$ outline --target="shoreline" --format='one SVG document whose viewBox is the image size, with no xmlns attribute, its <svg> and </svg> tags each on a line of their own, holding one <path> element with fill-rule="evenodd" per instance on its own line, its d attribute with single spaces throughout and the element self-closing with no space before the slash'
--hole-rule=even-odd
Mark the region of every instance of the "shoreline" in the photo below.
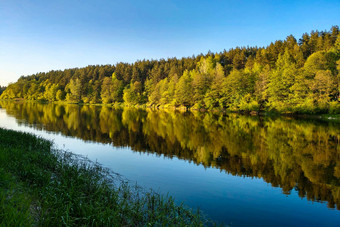
<svg viewBox="0 0 340 227">
<path fill-rule="evenodd" d="M 331 122 L 340 122 L 340 114 L 318 113 L 310 113 L 312 114 L 304 113 L 298 113 L 288 112 L 282 113 L 275 111 L 235 111 L 224 109 L 219 108 L 209 109 L 205 109 L 187 108 L 182 106 L 178 107 L 172 106 L 152 106 L 145 104 L 132 105 L 128 105 L 123 103 L 113 103 L 109 104 L 97 103 L 75 103 L 63 101 L 41 101 L 33 100 L 17 99 L 13 100 L 9 99 L 0 99 L 0 101 L 21 102 L 27 102 L 45 104 L 50 104 L 48 103 L 66 105 L 91 106 L 96 106 L 114 108 L 135 108 L 139 109 L 162 110 L 168 110 L 184 112 L 190 111 L 191 112 L 199 112 L 203 113 L 208 112 L 214 113 L 231 114 L 238 114 L 250 116 L 263 116 L 276 117 L 280 116 L 287 117 L 293 117 L 301 119 L 310 119 L 326 121 Z"/>
<path fill-rule="evenodd" d="M 21 226 L 32 225 L 65 225 L 69 226 L 96 225 L 114 226 L 121 225 L 131 226 L 140 225 L 173 225 L 202 226 L 209 223 L 199 211 L 195 212 L 182 205 L 176 205 L 173 197 L 161 195 L 152 191 L 146 191 L 136 185 L 131 185 L 118 177 L 113 173 L 99 164 L 91 162 L 87 158 L 64 151 L 52 149 L 53 142 L 38 137 L 34 135 L 0 128 L 0 207 L 2 211 L 0 217 L 0 225 L 17 225 Z"/>
</svg>

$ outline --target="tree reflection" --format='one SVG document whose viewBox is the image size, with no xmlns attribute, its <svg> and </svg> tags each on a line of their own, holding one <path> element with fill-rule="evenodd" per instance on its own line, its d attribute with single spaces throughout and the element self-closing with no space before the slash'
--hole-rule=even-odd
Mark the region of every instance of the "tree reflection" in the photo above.
<svg viewBox="0 0 340 227">
<path fill-rule="evenodd" d="M 299 195 L 313 201 L 327 201 L 329 207 L 340 209 L 340 130 L 339 123 L 325 123 L 308 120 L 297 120 L 286 118 L 261 118 L 233 114 L 227 115 L 211 113 L 167 111 L 141 110 L 132 108 L 114 109 L 106 107 L 31 103 L 18 103 L 6 101 L 0 101 L 0 105 L 5 109 L 7 113 L 14 116 L 21 122 L 25 122 L 28 126 L 49 131 L 60 132 L 65 135 L 80 138 L 86 141 L 93 141 L 103 143 L 111 143 L 115 146 L 130 146 L 134 151 L 154 153 L 171 158 L 175 156 L 208 167 L 214 167 L 231 174 L 235 175 L 261 178 L 275 187 L 281 187 L 284 193 L 288 194 L 293 190 L 298 191 Z"/>
</svg>

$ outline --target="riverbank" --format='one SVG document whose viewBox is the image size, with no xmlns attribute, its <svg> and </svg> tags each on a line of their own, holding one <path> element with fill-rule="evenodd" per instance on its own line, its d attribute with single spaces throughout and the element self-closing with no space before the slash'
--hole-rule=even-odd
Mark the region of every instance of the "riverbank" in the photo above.
<svg viewBox="0 0 340 227">
<path fill-rule="evenodd" d="M 136 186 L 132 186 L 125 182 L 119 177 L 97 164 L 83 158 L 64 151 L 54 150 L 52 142 L 37 137 L 33 135 L 0 128 L 0 226 L 11 226 L 48 226 L 52 225 L 81 226 L 85 225 L 98 226 L 135 226 L 174 225 L 201 226 L 207 223 L 200 213 L 196 213 L 185 207 L 176 205 L 173 198 L 152 192 L 147 192 Z"/>
<path fill-rule="evenodd" d="M 25 102 L 40 103 L 44 104 L 51 103 L 65 105 L 93 106 L 99 106 L 113 108 L 127 108 L 125 107 L 132 108 L 142 109 L 159 110 L 168 110 L 184 112 L 188 111 L 195 112 L 207 112 L 229 114 L 238 114 L 254 116 L 275 117 L 282 116 L 289 117 L 293 117 L 303 119 L 311 119 L 324 121 L 331 122 L 335 122 L 340 123 L 340 114 L 314 113 L 300 113 L 288 112 L 282 113 L 275 111 L 233 111 L 225 109 L 218 108 L 212 109 L 198 109 L 192 108 L 186 109 L 188 108 L 182 106 L 178 107 L 172 106 L 151 106 L 144 104 L 133 105 L 129 105 L 122 103 L 113 103 L 109 104 L 97 103 L 72 103 L 64 101 L 57 101 L 51 102 L 28 100 L 22 99 L 12 100 L 0 99 L 0 101 L 19 102 Z"/>
</svg>

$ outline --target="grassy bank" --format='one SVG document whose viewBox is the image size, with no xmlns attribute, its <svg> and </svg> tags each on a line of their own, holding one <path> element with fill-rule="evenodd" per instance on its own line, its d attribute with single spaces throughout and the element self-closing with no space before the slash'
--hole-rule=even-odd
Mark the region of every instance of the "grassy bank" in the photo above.
<svg viewBox="0 0 340 227">
<path fill-rule="evenodd" d="M 136 186 L 130 186 L 106 169 L 86 159 L 67 152 L 53 150 L 51 142 L 29 134 L 7 130 L 0 128 L 0 226 L 81 226 L 85 225 L 96 226 L 145 226 L 172 225 L 201 226 L 207 224 L 198 212 L 194 212 L 182 206 L 178 206 L 171 197 L 163 196 L 153 192 L 147 192 Z"/>
</svg>

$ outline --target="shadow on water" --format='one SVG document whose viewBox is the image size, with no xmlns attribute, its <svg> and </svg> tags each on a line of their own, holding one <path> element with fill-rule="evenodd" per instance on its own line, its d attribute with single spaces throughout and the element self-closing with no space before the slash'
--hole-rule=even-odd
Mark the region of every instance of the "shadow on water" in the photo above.
<svg viewBox="0 0 340 227">
<path fill-rule="evenodd" d="M 156 153 L 170 158 L 175 157 L 208 167 L 213 167 L 236 176 L 258 177 L 275 187 L 281 187 L 284 194 L 289 194 L 292 190 L 296 190 L 300 196 L 312 201 L 326 201 L 330 208 L 340 209 L 340 125 L 336 123 L 328 123 L 311 120 L 298 120 L 286 117 L 266 118 L 255 116 L 246 116 L 234 114 L 229 115 L 212 113 L 188 112 L 141 110 L 131 108 L 115 109 L 106 107 L 31 103 L 18 103 L 1 101 L 0 106 L 10 115 L 14 116 L 20 123 L 28 126 L 53 132 L 60 132 L 64 135 L 80 138 L 85 141 L 91 141 L 110 144 L 114 146 L 130 147 L 137 152 Z"/>
</svg>

